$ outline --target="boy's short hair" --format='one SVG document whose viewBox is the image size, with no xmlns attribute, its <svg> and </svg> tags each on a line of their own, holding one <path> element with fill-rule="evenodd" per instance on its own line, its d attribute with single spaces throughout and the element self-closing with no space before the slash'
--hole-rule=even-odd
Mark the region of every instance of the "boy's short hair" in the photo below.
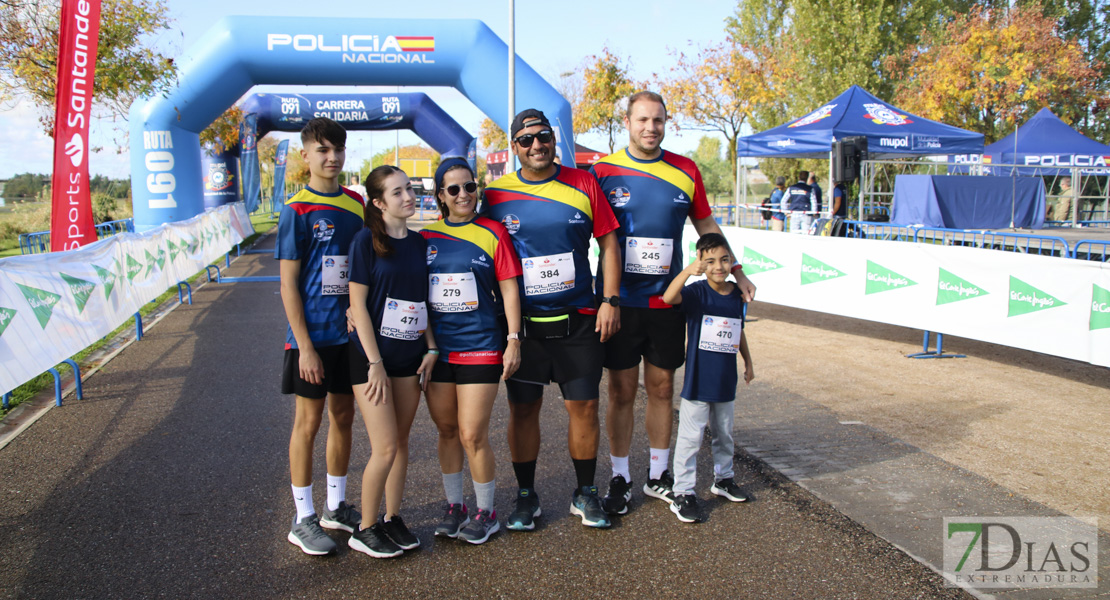
<svg viewBox="0 0 1110 600">
<path fill-rule="evenodd" d="M 311 142 L 321 143 L 325 141 L 329 142 L 337 148 L 344 148 L 346 140 L 347 134 L 346 130 L 336 122 L 326 117 L 318 117 L 309 121 L 301 131 L 301 139 L 302 147 Z"/>
<path fill-rule="evenodd" d="M 726 248 L 730 256 L 734 256 L 732 251 L 725 236 L 719 233 L 708 233 L 701 236 L 698 240 L 696 245 L 696 249 L 699 255 L 703 252 L 722 247 Z"/>
<path fill-rule="evenodd" d="M 797 173 L 797 177 L 799 182 L 806 182 L 809 176 L 809 172 L 806 170 L 798 170 Z"/>
</svg>

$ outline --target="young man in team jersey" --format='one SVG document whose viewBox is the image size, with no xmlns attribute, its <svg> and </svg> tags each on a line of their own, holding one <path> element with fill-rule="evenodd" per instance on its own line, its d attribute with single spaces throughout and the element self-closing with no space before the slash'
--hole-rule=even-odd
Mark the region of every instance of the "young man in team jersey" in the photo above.
<svg viewBox="0 0 1110 600">
<path fill-rule="evenodd" d="M 620 328 L 618 253 L 615 230 L 618 225 L 594 178 L 580 170 L 554 163 L 556 141 L 550 122 L 540 110 L 529 109 L 517 114 L 510 128 L 511 146 L 522 168 L 495 181 L 486 189 L 486 216 L 505 225 L 522 264 L 522 301 L 523 325 L 520 367 L 506 383 L 510 409 L 509 444 L 518 487 L 516 507 L 506 523 L 510 530 L 531 530 L 541 511 L 535 488 L 535 472 L 540 443 L 539 419 L 544 386 L 553 381 L 559 384 L 569 416 L 568 444 L 577 480 L 570 511 L 590 527 L 610 527 L 610 520 L 602 508 L 594 482 L 600 433 L 598 407 L 604 343 Z M 612 275 L 601 289 L 601 303 L 596 305 L 589 262 L 590 238 L 596 238 L 603 254 L 600 261 L 606 273 Z"/>
<path fill-rule="evenodd" d="M 362 229 L 364 205 L 360 195 L 340 187 L 338 181 L 345 159 L 346 131 L 327 117 L 310 120 L 301 133 L 302 155 L 310 170 L 309 185 L 286 203 L 279 218 L 275 255 L 280 265 L 280 293 L 288 322 L 281 393 L 295 395 L 295 414 L 289 449 L 292 489 L 297 513 L 287 539 L 312 556 L 332 553 L 337 546 L 321 527 L 356 532 L 362 515 L 344 501 L 355 410 L 347 356 L 348 333 L 344 314 L 348 307 L 348 249 L 355 234 Z M 317 516 L 312 497 L 313 447 L 326 404 L 328 409 L 327 462 L 327 504 L 321 516 Z"/>
<path fill-rule="evenodd" d="M 605 367 L 609 369 L 609 398 L 607 421 L 613 475 L 603 503 L 608 514 L 626 514 L 632 494 L 632 477 L 628 467 L 641 357 L 644 361 L 644 386 L 647 394 L 646 425 L 650 457 L 649 474 L 643 488 L 645 495 L 671 503 L 673 478 L 667 467 L 672 433 L 672 406 L 675 370 L 685 362 L 685 320 L 682 313 L 661 299 L 671 280 L 683 269 L 682 244 L 684 224 L 688 218 L 699 235 L 722 232 L 713 217 L 699 170 L 691 159 L 661 149 L 668 114 L 663 98 L 654 92 L 640 91 L 629 98 L 624 124 L 629 133 L 629 146 L 596 162 L 591 169 L 621 226 L 617 232 L 620 257 L 621 329 L 605 344 Z M 754 299 L 755 288 L 737 264 L 733 273 L 746 300 Z M 597 288 L 606 285 L 609 272 L 600 268 L 597 274 Z"/>
</svg>

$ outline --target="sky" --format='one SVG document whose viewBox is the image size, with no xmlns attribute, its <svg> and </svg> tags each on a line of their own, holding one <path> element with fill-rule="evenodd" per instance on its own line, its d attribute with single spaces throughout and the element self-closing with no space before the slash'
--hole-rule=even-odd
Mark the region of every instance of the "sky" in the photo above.
<svg viewBox="0 0 1110 600">
<path fill-rule="evenodd" d="M 561 74 L 580 66 L 588 56 L 600 54 L 604 47 L 628 62 L 634 80 L 649 80 L 655 74 L 664 75 L 673 63 L 670 51 L 697 52 L 697 48 L 724 42 L 724 20 L 734 12 L 736 0 L 614 0 L 607 2 L 572 0 L 556 4 L 528 1 L 515 2 L 517 54 L 542 76 L 555 83 Z M 166 0 L 174 25 L 153 42 L 173 57 L 184 53 L 221 18 L 228 15 L 351 18 L 403 18 L 480 19 L 504 39 L 508 39 L 510 0 L 410 0 L 406 2 L 313 2 L 282 0 L 249 1 Z M 0 131 L 6 132 L 0 143 L 0 180 L 23 172 L 48 173 L 52 172 L 53 140 L 42 133 L 36 109 L 25 100 L 0 108 Z M 117 148 L 116 141 L 127 137 L 114 129 L 126 129 L 126 121 L 93 120 L 91 143 L 100 149 L 90 159 L 90 173 L 117 178 L 129 177 L 128 148 Z M 485 115 L 454 88 L 409 88 L 401 91 L 424 91 L 449 114 L 475 136 Z M 348 141 L 347 163 L 352 166 L 394 144 L 397 138 L 394 132 L 352 132 Z M 282 91 L 364 93 L 393 91 L 397 88 L 257 86 L 247 93 Z M 705 132 L 684 129 L 679 133 L 669 126 L 664 147 L 679 153 L 693 150 Z M 578 142 L 597 150 L 608 151 L 608 140 L 598 134 L 578 135 Z M 419 138 L 410 132 L 400 132 L 401 145 L 419 143 Z M 622 132 L 618 148 L 628 141 Z M 271 133 L 278 137 L 293 137 L 293 134 Z"/>
</svg>

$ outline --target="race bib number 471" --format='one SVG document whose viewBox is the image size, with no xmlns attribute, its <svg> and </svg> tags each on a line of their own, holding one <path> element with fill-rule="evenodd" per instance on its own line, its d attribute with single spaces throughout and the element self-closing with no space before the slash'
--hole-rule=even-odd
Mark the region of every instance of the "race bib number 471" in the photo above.
<svg viewBox="0 0 1110 600">
<path fill-rule="evenodd" d="M 402 340 L 416 340 L 422 336 L 427 327 L 428 320 L 425 302 L 412 302 L 387 298 L 381 321 L 380 332 L 382 336 Z"/>
</svg>

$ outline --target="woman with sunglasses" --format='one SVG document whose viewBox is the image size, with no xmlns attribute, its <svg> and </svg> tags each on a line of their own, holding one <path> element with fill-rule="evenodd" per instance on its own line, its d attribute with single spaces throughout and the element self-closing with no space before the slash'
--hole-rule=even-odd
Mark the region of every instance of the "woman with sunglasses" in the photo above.
<svg viewBox="0 0 1110 600">
<path fill-rule="evenodd" d="M 493 504 L 495 489 L 495 459 L 489 443 L 489 425 L 499 380 L 511 376 L 519 365 L 520 305 L 516 278 L 521 274 L 521 266 L 505 226 L 476 214 L 478 195 L 474 174 L 465 160 L 451 157 L 440 164 L 435 177 L 435 194 L 443 219 L 420 231 L 427 241 L 428 287 L 433 331 L 441 351 L 432 372 L 426 395 L 430 413 L 439 431 L 438 453 L 447 501 L 446 514 L 434 533 L 480 545 L 500 529 Z M 462 469 L 464 449 L 469 462 L 476 499 L 476 513 L 470 514 L 464 502 Z"/>
<path fill-rule="evenodd" d="M 373 169 L 366 180 L 370 201 L 365 206 L 365 227 L 353 239 L 350 250 L 349 291 L 354 332 L 350 335 L 349 355 L 352 386 L 373 450 L 362 479 L 363 526 L 349 538 L 349 547 L 377 558 L 394 557 L 419 546 L 419 540 L 407 528 L 399 515 L 404 491 L 409 457 L 408 446 L 409 432 L 419 405 L 421 382 L 431 370 L 438 352 L 428 324 L 426 304 L 428 288 L 424 260 L 426 245 L 423 237 L 407 228 L 407 219 L 414 214 L 416 199 L 408 176 L 400 169 L 387 165 Z M 384 494 L 386 512 L 383 520 L 376 521 Z"/>
</svg>

